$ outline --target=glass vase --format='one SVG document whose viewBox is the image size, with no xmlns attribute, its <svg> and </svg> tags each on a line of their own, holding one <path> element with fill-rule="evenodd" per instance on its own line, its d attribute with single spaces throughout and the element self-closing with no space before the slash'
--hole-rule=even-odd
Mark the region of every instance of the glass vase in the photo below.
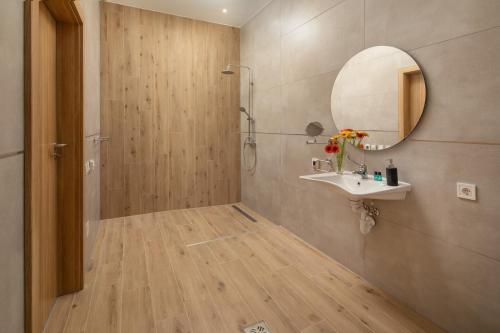
<svg viewBox="0 0 500 333">
<path fill-rule="evenodd" d="M 347 139 L 343 139 L 339 146 L 339 151 L 336 155 L 337 165 L 337 174 L 341 175 L 342 174 L 344 173 L 344 165 L 343 167 L 344 158 L 346 143 Z"/>
<path fill-rule="evenodd" d="M 344 172 L 343 165 L 344 155 L 343 151 L 336 154 L 337 170 L 337 174 L 342 175 Z"/>
</svg>

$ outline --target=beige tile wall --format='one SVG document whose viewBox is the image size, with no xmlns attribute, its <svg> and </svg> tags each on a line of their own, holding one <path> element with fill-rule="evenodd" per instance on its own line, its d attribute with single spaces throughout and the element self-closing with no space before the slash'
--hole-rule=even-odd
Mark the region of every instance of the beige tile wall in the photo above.
<svg viewBox="0 0 500 333">
<path fill-rule="evenodd" d="M 23 151 L 24 147 L 23 138 L 23 44 L 23 0 L 12 0 L 2 3 L 0 14 L 0 156 L 0 332 L 19 333 L 24 331 L 24 300 L 23 231 Z"/>
<path fill-rule="evenodd" d="M 23 150 L 23 105 L 24 101 L 23 92 L 23 68 L 24 64 L 23 59 L 23 0 L 12 0 L 5 4 L 5 8 L 2 9 L 0 16 L 0 97 L 1 104 L 0 113 L 1 118 L 0 125 L 0 154 L 8 152 Z"/>
<path fill-rule="evenodd" d="M 7 158 L 0 159 L 0 332 L 6 332 L 19 333 L 23 332 L 24 310 L 24 278 L 24 271 L 23 258 L 24 254 L 23 237 L 23 158 L 21 154 Z"/>
<path fill-rule="evenodd" d="M 242 170 L 242 198 L 245 203 L 285 227 L 409 305 L 451 332 L 500 332 L 500 213 L 497 209 L 500 195 L 500 130 L 500 0 L 275 0 L 241 30 L 241 62 L 255 67 L 255 106 L 258 166 L 253 175 Z M 373 45 L 388 45 L 398 47 L 410 53 L 423 68 L 428 86 L 428 104 L 421 123 L 407 141 L 387 151 L 365 153 L 369 171 L 383 170 L 385 158 L 395 158 L 401 178 L 412 183 L 413 189 L 404 202 L 376 202 L 382 213 L 373 232 L 367 236 L 360 235 L 358 222 L 344 197 L 333 192 L 325 185 L 300 181 L 298 175 L 311 173 L 310 162 L 311 157 L 324 157 L 321 146 L 306 146 L 303 131 L 309 121 L 320 120 L 330 133 L 336 130 L 330 115 L 330 93 L 336 76 L 345 61 L 362 49 Z M 458 200 L 455 193 L 457 180 L 478 184 L 478 202 Z M 242 80 L 242 92 L 247 81 Z M 351 152 L 359 158 L 361 152 Z"/>
</svg>

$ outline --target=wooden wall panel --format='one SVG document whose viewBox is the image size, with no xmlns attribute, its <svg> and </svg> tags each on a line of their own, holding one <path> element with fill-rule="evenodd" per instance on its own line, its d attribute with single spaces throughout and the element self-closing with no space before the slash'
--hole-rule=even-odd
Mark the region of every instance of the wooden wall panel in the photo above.
<svg viewBox="0 0 500 333">
<path fill-rule="evenodd" d="M 108 218 L 181 208 L 195 207 L 236 202 L 240 199 L 239 75 L 223 76 L 220 71 L 229 63 L 239 63 L 239 29 L 108 3 L 102 3 L 101 21 L 101 126 L 102 136 L 110 136 L 110 141 L 101 148 L 101 218 Z"/>
</svg>

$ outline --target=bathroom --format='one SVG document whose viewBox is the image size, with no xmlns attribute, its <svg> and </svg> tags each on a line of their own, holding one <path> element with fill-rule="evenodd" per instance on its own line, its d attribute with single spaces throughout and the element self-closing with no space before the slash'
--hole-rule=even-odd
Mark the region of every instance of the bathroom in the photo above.
<svg viewBox="0 0 500 333">
<path fill-rule="evenodd" d="M 500 212 L 495 209 L 500 199 L 500 116 L 500 0 L 216 0 L 12 0 L 2 3 L 0 26 L 0 185 L 0 333 L 41 332 L 221 332 L 326 333 L 373 332 L 500 332 Z"/>
</svg>

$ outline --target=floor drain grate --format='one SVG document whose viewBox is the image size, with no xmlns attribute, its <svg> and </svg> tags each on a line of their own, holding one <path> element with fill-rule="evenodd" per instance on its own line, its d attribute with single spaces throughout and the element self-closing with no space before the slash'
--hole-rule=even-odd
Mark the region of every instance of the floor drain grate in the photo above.
<svg viewBox="0 0 500 333">
<path fill-rule="evenodd" d="M 244 329 L 243 327 L 243 332 L 246 333 L 271 333 L 270 329 L 268 328 L 266 323 L 263 321 L 261 321 L 246 327 Z"/>
<path fill-rule="evenodd" d="M 253 222 L 257 222 L 257 220 L 249 214 L 243 210 L 239 207 L 235 205 L 232 205 L 232 208 L 238 211 L 238 212 L 249 220 Z"/>
</svg>

